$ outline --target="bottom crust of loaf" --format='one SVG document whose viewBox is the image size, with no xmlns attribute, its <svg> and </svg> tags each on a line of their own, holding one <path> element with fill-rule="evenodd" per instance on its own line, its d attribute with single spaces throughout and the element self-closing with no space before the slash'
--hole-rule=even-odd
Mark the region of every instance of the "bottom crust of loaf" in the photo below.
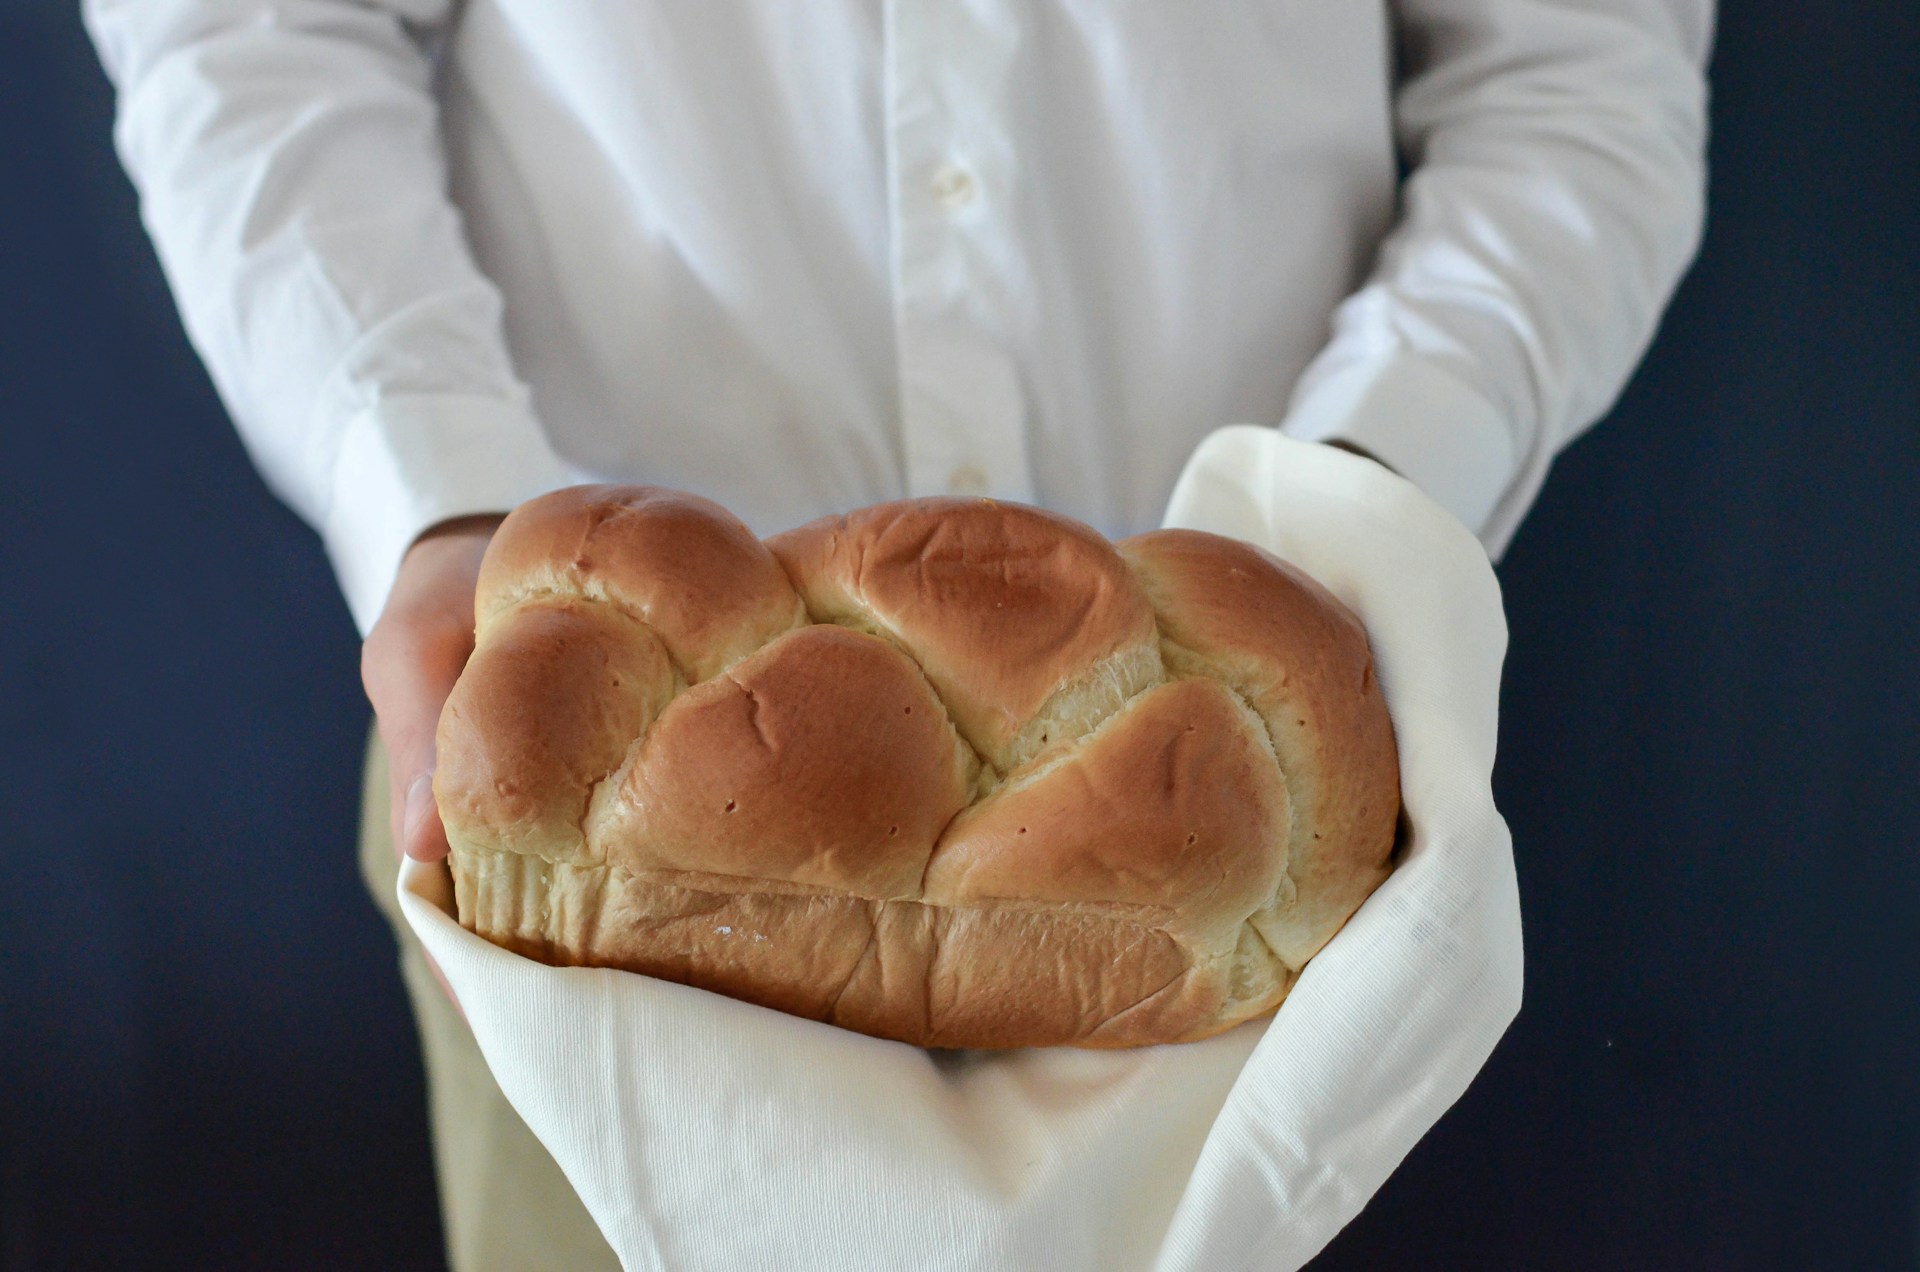
<svg viewBox="0 0 1920 1272">
<path fill-rule="evenodd" d="M 876 900 L 776 886 L 764 880 L 678 873 L 647 877 L 604 865 L 555 862 L 522 854 L 457 849 L 451 859 L 460 922 L 489 941 L 548 965 L 616 968 L 668 980 L 879 1037 L 935 1048 L 998 1048 L 1054 1045 L 1111 1048 L 1199 1040 L 1276 1010 L 1297 977 L 1246 924 L 1234 949 L 1213 957 L 1199 955 L 1166 930 L 1089 907 L 998 905 L 947 908 L 908 900 Z"/>
</svg>

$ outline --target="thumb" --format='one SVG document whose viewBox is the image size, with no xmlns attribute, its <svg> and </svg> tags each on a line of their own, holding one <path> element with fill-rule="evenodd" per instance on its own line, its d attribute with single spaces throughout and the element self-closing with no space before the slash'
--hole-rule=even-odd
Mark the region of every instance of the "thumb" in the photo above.
<svg viewBox="0 0 1920 1272">
<path fill-rule="evenodd" d="M 456 614 L 450 621 L 398 622 L 371 633 L 363 651 L 363 676 L 388 756 L 391 830 L 396 851 L 423 861 L 438 861 L 448 854 L 448 844 L 433 796 L 432 783 L 435 766 L 435 740 L 439 717 L 474 645 L 471 622 Z"/>
<path fill-rule="evenodd" d="M 432 790 L 437 722 L 475 644 L 474 586 L 485 548 L 500 518 L 487 516 L 446 521 L 424 533 L 404 556 L 388 607 L 369 633 L 362 650 L 362 678 L 389 758 L 391 825 L 396 851 L 423 861 L 439 861 L 450 851 Z"/>
<path fill-rule="evenodd" d="M 448 855 L 449 847 L 434 797 L 435 741 L 439 717 L 470 651 L 472 634 L 453 632 L 436 641 L 423 640 L 395 671 L 393 689 L 377 712 L 384 741 L 388 744 L 394 819 L 394 842 L 398 851 L 421 861 L 438 861 Z"/>
<path fill-rule="evenodd" d="M 396 841 L 406 855 L 425 862 L 436 861 L 448 856 L 450 848 L 437 808 L 432 788 L 433 774 L 431 769 L 415 777 L 407 787 L 400 835 Z"/>
</svg>

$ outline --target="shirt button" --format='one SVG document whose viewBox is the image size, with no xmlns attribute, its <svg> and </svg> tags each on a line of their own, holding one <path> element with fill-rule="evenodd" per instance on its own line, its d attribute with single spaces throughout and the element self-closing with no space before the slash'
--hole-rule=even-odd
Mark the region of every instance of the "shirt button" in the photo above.
<svg viewBox="0 0 1920 1272">
<path fill-rule="evenodd" d="M 947 208 L 957 210 L 973 202 L 978 192 L 976 180 L 970 172 L 956 164 L 945 164 L 932 175 L 930 186 L 935 197 Z"/>
<path fill-rule="evenodd" d="M 978 465 L 966 464 L 953 469 L 948 479 L 948 490 L 955 495 L 977 495 L 984 494 L 988 487 L 988 476 Z"/>
</svg>

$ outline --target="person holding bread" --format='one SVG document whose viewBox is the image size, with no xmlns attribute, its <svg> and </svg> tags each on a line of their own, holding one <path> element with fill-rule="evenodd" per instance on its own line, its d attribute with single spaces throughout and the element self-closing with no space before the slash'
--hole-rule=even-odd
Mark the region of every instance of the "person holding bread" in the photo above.
<svg viewBox="0 0 1920 1272">
<path fill-rule="evenodd" d="M 364 643 L 363 674 L 378 726 L 367 757 L 362 864 L 395 929 L 425 1051 L 450 1260 L 459 1269 L 618 1266 L 563 1176 L 507 1104 L 393 902 L 397 853 L 435 861 L 450 851 L 434 798 L 436 727 L 475 644 L 475 590 L 486 545 L 509 509 L 579 482 L 643 483 L 713 499 L 759 537 L 903 497 L 979 496 L 1054 510 L 1116 538 L 1155 527 L 1186 458 L 1217 427 L 1249 421 L 1368 455 L 1422 488 L 1500 555 L 1536 497 L 1554 455 L 1607 410 L 1645 348 L 1702 230 L 1709 0 L 1418 0 L 1349 4 L 1120 5 L 1068 0 L 568 4 L 520 0 L 83 0 L 84 18 L 119 95 L 115 137 L 188 331 L 266 482 L 320 533 Z"/>
</svg>

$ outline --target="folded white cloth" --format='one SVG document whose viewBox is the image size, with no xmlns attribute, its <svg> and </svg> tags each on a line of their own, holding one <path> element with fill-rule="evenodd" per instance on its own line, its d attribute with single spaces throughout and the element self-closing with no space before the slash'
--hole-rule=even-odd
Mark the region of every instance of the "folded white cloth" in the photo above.
<svg viewBox="0 0 1920 1272">
<path fill-rule="evenodd" d="M 456 925 L 446 870 L 410 862 L 399 883 L 403 910 L 452 985 L 505 1095 L 554 1155 L 628 1269 L 1187 1269 L 1295 1268 L 1309 1260 L 1358 1210 L 1473 1078 L 1518 1009 L 1523 960 L 1509 833 L 1491 798 L 1499 677 L 1506 635 L 1498 588 L 1481 544 L 1439 505 L 1369 460 L 1249 425 L 1219 430 L 1196 453 L 1172 496 L 1166 523 L 1241 537 L 1296 563 L 1340 596 L 1366 623 L 1397 735 L 1411 845 L 1399 867 L 1307 968 L 1277 1015 L 1200 1043 L 1117 1052 L 928 1053 L 634 974 L 545 967 L 496 948 Z"/>
</svg>

